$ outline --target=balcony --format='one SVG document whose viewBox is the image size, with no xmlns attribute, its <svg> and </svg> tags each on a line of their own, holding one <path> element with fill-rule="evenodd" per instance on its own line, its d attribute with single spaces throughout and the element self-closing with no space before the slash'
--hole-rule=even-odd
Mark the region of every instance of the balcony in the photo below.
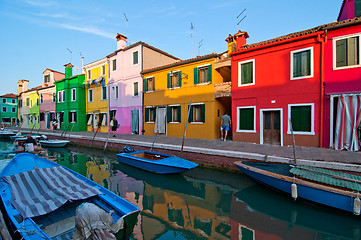
<svg viewBox="0 0 361 240">
<path fill-rule="evenodd" d="M 225 83 L 216 84 L 214 85 L 215 89 L 215 98 L 218 98 L 231 97 L 231 82 L 223 82 Z"/>
</svg>

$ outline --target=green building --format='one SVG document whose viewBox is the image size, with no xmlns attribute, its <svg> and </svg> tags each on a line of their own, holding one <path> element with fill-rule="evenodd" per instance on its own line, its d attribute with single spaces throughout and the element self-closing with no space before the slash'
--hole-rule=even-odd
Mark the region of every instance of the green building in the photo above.
<svg viewBox="0 0 361 240">
<path fill-rule="evenodd" d="M 84 74 L 73 76 L 72 73 L 72 69 L 73 65 L 69 63 L 65 65 L 65 78 L 60 80 L 55 81 L 56 89 L 56 118 L 61 130 L 74 131 L 87 131 L 86 116 L 85 89 L 83 85 L 85 78 Z"/>
<path fill-rule="evenodd" d="M 17 123 L 17 95 L 10 93 L 12 94 L 8 94 L 0 96 L 0 119 L 1 127 L 10 126 L 15 126 Z"/>
</svg>

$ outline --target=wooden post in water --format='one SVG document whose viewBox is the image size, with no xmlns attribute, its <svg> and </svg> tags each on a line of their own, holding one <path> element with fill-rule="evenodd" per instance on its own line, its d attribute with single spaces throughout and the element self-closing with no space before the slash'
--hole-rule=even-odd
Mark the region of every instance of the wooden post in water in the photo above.
<svg viewBox="0 0 361 240">
<path fill-rule="evenodd" d="M 111 128 L 108 127 L 108 132 L 106 142 L 103 150 L 105 151 L 108 143 L 110 133 L 111 129 Z"/>
<path fill-rule="evenodd" d="M 98 127 L 91 141 L 91 143 L 89 147 L 91 147 L 93 144 L 93 140 L 94 140 L 96 135 L 98 132 L 100 128 L 101 127 Z"/>
<path fill-rule="evenodd" d="M 290 118 L 289 120 L 290 128 L 292 134 L 293 148 L 294 162 L 295 165 L 296 163 L 296 157 L 295 144 L 294 135 L 292 123 Z"/>
<path fill-rule="evenodd" d="M 153 147 L 155 143 L 155 141 L 159 132 L 158 130 L 153 141 L 150 151 L 152 151 Z"/>
<path fill-rule="evenodd" d="M 72 132 L 73 129 L 75 125 L 75 123 L 73 123 L 71 130 L 69 131 L 67 140 L 69 140 L 70 136 L 70 132 Z"/>
<path fill-rule="evenodd" d="M 187 127 L 189 119 L 191 107 L 191 102 L 192 104 L 191 100 L 188 108 L 188 112 L 186 124 L 184 132 L 184 135 L 182 141 L 181 152 L 183 152 L 184 143 L 187 129 Z"/>
</svg>

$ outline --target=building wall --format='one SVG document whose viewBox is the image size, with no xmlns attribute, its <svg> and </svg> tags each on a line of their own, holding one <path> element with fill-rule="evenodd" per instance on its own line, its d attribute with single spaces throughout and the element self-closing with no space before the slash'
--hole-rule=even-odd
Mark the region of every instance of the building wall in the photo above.
<svg viewBox="0 0 361 240">
<path fill-rule="evenodd" d="M 240 141 L 258 143 L 263 143 L 263 121 L 261 122 L 264 112 L 273 110 L 280 111 L 281 116 L 280 123 L 281 145 L 292 145 L 292 137 L 289 124 L 289 104 L 314 104 L 314 133 L 308 134 L 295 134 L 296 145 L 307 146 L 319 146 L 320 108 L 320 45 L 314 37 L 310 39 L 300 40 L 283 44 L 278 44 L 272 47 L 262 47 L 238 52 L 232 56 L 232 122 L 233 140 Z M 313 47 L 313 77 L 295 80 L 291 80 L 291 51 L 303 49 Z M 250 106 L 255 107 L 255 130 L 248 132 L 236 130 L 239 119 L 237 117 L 239 107 L 248 107 Z M 239 62 L 251 60 L 254 59 L 255 67 L 255 85 L 238 86 L 239 72 Z"/>
<path fill-rule="evenodd" d="M 50 113 L 52 113 L 54 114 L 56 109 L 55 104 L 57 103 L 53 102 L 53 93 L 57 92 L 56 91 L 56 89 L 55 85 L 52 87 L 43 89 L 38 91 L 39 93 L 39 99 L 42 94 L 43 100 L 42 104 L 39 100 L 39 113 L 44 113 L 44 120 L 42 121 L 40 121 L 40 128 L 43 129 L 50 129 L 51 127 L 51 121 L 54 119 L 50 119 Z"/>
<path fill-rule="evenodd" d="M 1 125 L 3 123 L 7 125 L 16 125 L 17 113 L 17 100 L 16 98 L 0 97 L 0 121 Z M 15 112 L 13 112 L 13 109 L 15 109 Z M 6 120 L 11 120 L 9 121 L 4 121 Z M 7 109 L 6 110 L 6 111 L 3 110 Z M 5 100 L 5 104 L 4 102 Z"/>
<path fill-rule="evenodd" d="M 353 0 L 344 0 L 343 3 L 341 10 L 338 17 L 338 21 L 342 21 L 347 19 L 351 19 L 355 17 L 355 1 Z"/>
<path fill-rule="evenodd" d="M 39 97 L 37 92 L 35 91 L 31 91 L 29 94 L 30 102 L 31 106 L 30 107 L 30 118 L 31 116 L 30 126 L 31 128 L 38 129 L 40 128 L 39 107 Z"/>
</svg>

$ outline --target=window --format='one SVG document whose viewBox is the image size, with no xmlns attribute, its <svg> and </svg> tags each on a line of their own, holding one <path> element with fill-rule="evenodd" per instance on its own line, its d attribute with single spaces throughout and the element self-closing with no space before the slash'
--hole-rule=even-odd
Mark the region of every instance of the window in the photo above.
<svg viewBox="0 0 361 240">
<path fill-rule="evenodd" d="M 93 102 L 93 89 L 88 89 L 88 102 Z"/>
<path fill-rule="evenodd" d="M 314 134 L 314 105 L 313 103 L 311 104 L 290 104 L 288 107 L 289 116 L 287 116 L 291 119 L 292 127 L 294 134 Z M 288 133 L 291 134 L 291 126 L 289 126 L 289 128 Z"/>
<path fill-rule="evenodd" d="M 19 99 L 19 106 L 21 109 L 22 105 L 22 99 Z"/>
<path fill-rule="evenodd" d="M 69 111 L 69 122 L 71 123 L 75 123 L 76 121 L 76 112 L 75 111 L 71 111 L 70 113 Z"/>
<path fill-rule="evenodd" d="M 173 88 L 180 87 L 181 85 L 181 72 L 179 71 L 175 71 L 177 72 L 172 72 L 167 74 L 167 87 L 169 88 Z"/>
<path fill-rule="evenodd" d="M 28 98 L 26 98 L 26 106 L 29 107 L 30 105 L 30 99 Z"/>
<path fill-rule="evenodd" d="M 119 95 L 118 86 L 115 86 L 115 98 L 118 99 Z"/>
<path fill-rule="evenodd" d="M 50 82 L 50 75 L 44 75 L 44 83 L 46 83 Z"/>
<path fill-rule="evenodd" d="M 181 106 L 179 105 L 175 106 L 168 106 L 167 109 L 167 122 L 170 122 L 177 123 L 181 122 Z"/>
<path fill-rule="evenodd" d="M 145 79 L 144 80 L 144 91 L 154 91 L 154 86 L 155 82 L 154 77 L 149 77 Z"/>
<path fill-rule="evenodd" d="M 313 47 L 294 51 L 291 52 L 291 80 L 306 78 L 313 77 Z"/>
<path fill-rule="evenodd" d="M 101 113 L 100 112 L 99 117 L 100 126 L 104 126 L 103 127 L 107 126 L 107 113 Z"/>
<path fill-rule="evenodd" d="M 251 60 L 243 61 L 238 63 L 238 87 L 250 85 L 254 85 L 255 83 L 255 60 L 253 59 Z"/>
<path fill-rule="evenodd" d="M 30 99 L 30 107 L 32 107 L 33 106 L 32 99 Z"/>
<path fill-rule="evenodd" d="M 334 56 L 335 54 L 334 61 L 334 68 L 342 68 L 346 67 L 359 66 L 360 62 L 360 37 L 358 36 L 350 36 L 348 37 L 335 39 L 333 43 L 334 45 Z"/>
<path fill-rule="evenodd" d="M 40 97 L 40 103 L 43 103 L 43 94 L 41 92 Z"/>
<path fill-rule="evenodd" d="M 5 103 L 7 102 L 5 97 L 4 99 L 3 97 L 2 102 Z"/>
<path fill-rule="evenodd" d="M 92 126 L 93 124 L 93 114 L 87 114 L 87 126 Z"/>
<path fill-rule="evenodd" d="M 254 106 L 247 106 L 245 107 L 237 107 L 237 132 L 255 132 L 256 130 L 255 120 L 256 118 L 256 107 Z"/>
<path fill-rule="evenodd" d="M 133 65 L 138 64 L 138 51 L 134 52 L 133 53 Z"/>
<path fill-rule="evenodd" d="M 62 90 L 62 102 L 65 102 L 65 90 Z"/>
<path fill-rule="evenodd" d="M 16 100 L 14 99 L 12 99 L 12 103 L 16 103 Z"/>
<path fill-rule="evenodd" d="M 105 75 L 106 73 L 106 65 L 102 65 L 102 75 Z"/>
<path fill-rule="evenodd" d="M 134 82 L 134 86 L 133 84 L 134 90 L 134 96 L 138 96 L 138 82 Z"/>
<path fill-rule="evenodd" d="M 52 102 L 56 102 L 56 94 L 55 91 L 52 95 Z"/>
<path fill-rule="evenodd" d="M 44 121 L 45 119 L 45 113 L 44 112 L 40 112 L 39 118 L 40 116 L 40 121 Z"/>
<path fill-rule="evenodd" d="M 12 109 L 13 114 L 14 113 L 16 112 L 16 108 L 14 106 Z"/>
<path fill-rule="evenodd" d="M 58 91 L 58 103 L 62 102 L 62 92 L 60 91 Z"/>
<path fill-rule="evenodd" d="M 154 107 L 148 107 L 146 108 L 145 109 L 145 122 L 149 122 L 147 123 L 151 122 L 151 123 L 155 122 L 156 112 L 156 108 Z"/>
<path fill-rule="evenodd" d="M 71 101 L 76 101 L 76 88 L 72 88 L 71 91 Z"/>
<path fill-rule="evenodd" d="M 3 107 L 2 110 L 2 112 L 7 112 L 7 108 L 5 107 Z"/>
<path fill-rule="evenodd" d="M 204 123 L 205 121 L 205 105 L 203 104 L 192 104 L 190 110 L 189 118 L 188 121 L 194 123 Z"/>
<path fill-rule="evenodd" d="M 91 78 L 91 70 L 88 70 L 87 73 L 87 79 L 90 80 Z"/>
<path fill-rule="evenodd" d="M 112 68 L 114 72 L 116 69 L 116 60 L 115 58 L 112 62 Z"/>
<path fill-rule="evenodd" d="M 101 100 L 106 100 L 107 98 L 107 88 L 108 87 L 104 86 L 102 88 Z"/>
<path fill-rule="evenodd" d="M 39 99 L 37 97 L 36 102 L 36 106 L 39 106 Z"/>
<path fill-rule="evenodd" d="M 194 69 L 194 84 L 197 84 L 211 82 L 212 80 L 212 65 L 208 65 L 206 66 L 202 66 L 195 68 Z"/>
</svg>

